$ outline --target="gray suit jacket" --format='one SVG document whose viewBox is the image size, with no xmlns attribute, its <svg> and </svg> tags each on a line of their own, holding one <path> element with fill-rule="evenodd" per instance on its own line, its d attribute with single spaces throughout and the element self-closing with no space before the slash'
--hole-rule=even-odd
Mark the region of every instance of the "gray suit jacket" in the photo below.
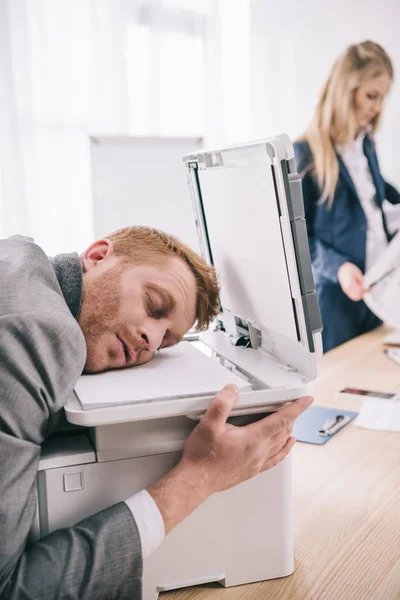
<svg viewBox="0 0 400 600">
<path fill-rule="evenodd" d="M 50 261 L 39 247 L 27 238 L 16 237 L 0 241 L 0 599 L 49 600 L 63 599 L 76 600 L 135 600 L 141 598 L 142 561 L 140 539 L 135 521 L 125 503 L 119 503 L 69 528 L 56 531 L 34 544 L 26 544 L 35 514 L 35 484 L 41 444 L 49 433 L 83 369 L 86 349 L 82 332 L 67 306 Z"/>
</svg>

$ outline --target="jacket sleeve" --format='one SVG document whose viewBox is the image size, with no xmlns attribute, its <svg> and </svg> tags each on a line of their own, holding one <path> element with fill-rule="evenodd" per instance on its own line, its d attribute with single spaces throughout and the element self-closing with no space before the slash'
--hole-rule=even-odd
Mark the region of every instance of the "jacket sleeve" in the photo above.
<svg viewBox="0 0 400 600">
<path fill-rule="evenodd" d="M 386 182 L 385 181 L 386 189 L 386 195 L 385 197 L 387 201 L 394 205 L 396 204 L 400 204 L 400 194 L 397 189 L 390 184 Z"/>
<path fill-rule="evenodd" d="M 400 204 L 400 195 L 397 189 L 389 183 L 384 180 L 380 166 L 376 148 L 375 142 L 366 136 L 364 143 L 366 147 L 364 147 L 370 162 L 374 165 L 376 170 L 383 182 L 384 187 L 383 191 L 384 197 L 389 203 L 394 204 Z"/>
<path fill-rule="evenodd" d="M 0 597 L 5 600 L 52 600 L 68 598 L 72 600 L 131 599 L 141 598 L 142 559 L 140 538 L 135 521 L 126 504 L 121 502 L 69 528 L 57 530 L 34 544 L 27 543 L 36 508 L 35 486 L 41 443 L 46 435 L 50 417 L 61 409 L 74 386 L 82 368 L 82 335 L 78 326 L 61 312 L 43 311 L 39 314 L 33 310 L 17 314 L 0 311 L 1 344 L 0 349 L 1 401 L 0 420 Z"/>
<path fill-rule="evenodd" d="M 319 239 L 315 233 L 315 221 L 317 205 L 321 194 L 312 170 L 312 155 L 307 143 L 301 142 L 294 145 L 296 159 L 298 171 L 302 179 L 302 188 L 309 245 L 314 274 L 323 276 L 324 279 L 334 283 L 338 283 L 337 273 L 342 264 L 348 261 L 348 258 L 336 250 Z"/>
</svg>

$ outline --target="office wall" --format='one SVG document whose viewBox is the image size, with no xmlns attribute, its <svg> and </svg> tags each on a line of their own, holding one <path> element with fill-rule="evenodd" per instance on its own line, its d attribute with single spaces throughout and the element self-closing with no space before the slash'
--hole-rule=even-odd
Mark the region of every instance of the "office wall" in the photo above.
<svg viewBox="0 0 400 600">
<path fill-rule="evenodd" d="M 400 45 L 399 37 L 400 0 L 359 0 L 330 2 L 326 0 L 288 0 L 284 3 L 273 0 L 250 0 L 251 11 L 250 112 L 250 134 L 252 138 L 258 138 L 285 131 L 293 138 L 302 132 L 310 120 L 317 97 L 335 59 L 347 45 L 366 39 L 371 39 L 383 45 L 393 59 L 396 79 L 386 103 L 383 125 L 377 139 L 382 171 L 389 180 L 400 187 Z"/>
<path fill-rule="evenodd" d="M 195 221 L 195 216 L 182 157 L 186 153 L 202 148 L 204 144 L 202 138 L 176 137 L 94 136 L 90 143 L 94 231 L 96 239 L 100 238 L 119 228 L 129 225 L 142 225 L 159 228 L 178 237 L 197 251 L 201 251 Z"/>
</svg>

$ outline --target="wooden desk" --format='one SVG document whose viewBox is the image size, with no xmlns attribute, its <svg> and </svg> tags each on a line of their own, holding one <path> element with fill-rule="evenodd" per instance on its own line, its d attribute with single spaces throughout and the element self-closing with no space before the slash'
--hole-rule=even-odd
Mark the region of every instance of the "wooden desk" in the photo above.
<svg viewBox="0 0 400 600">
<path fill-rule="evenodd" d="M 350 424 L 323 447 L 299 443 L 293 448 L 293 475 L 295 542 L 295 573 L 286 578 L 224 589 L 215 583 L 162 594 L 159 600 L 400 600 L 400 433 L 389 433 L 359 429 Z M 352 410 L 360 410 L 362 400 L 337 397 L 336 392 L 346 386 L 392 392 L 400 390 L 400 368 L 382 352 L 381 339 L 390 330 L 381 328 L 348 343 L 326 354 L 320 362 L 318 379 L 309 387 L 316 404 Z"/>
</svg>

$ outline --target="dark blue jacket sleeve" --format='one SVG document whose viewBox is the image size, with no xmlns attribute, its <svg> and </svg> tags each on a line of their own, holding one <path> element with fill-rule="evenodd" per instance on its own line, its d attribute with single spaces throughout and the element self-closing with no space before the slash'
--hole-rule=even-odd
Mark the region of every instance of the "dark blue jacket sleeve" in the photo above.
<svg viewBox="0 0 400 600">
<path fill-rule="evenodd" d="M 313 269 L 319 273 L 323 274 L 324 279 L 338 283 L 337 273 L 340 267 L 349 260 L 348 258 L 316 237 L 314 226 L 317 208 L 321 193 L 314 175 L 312 167 L 313 161 L 311 152 L 307 142 L 297 142 L 294 146 L 298 172 L 302 178 L 302 187 L 308 238 Z"/>
<path fill-rule="evenodd" d="M 395 188 L 390 184 L 386 182 L 386 200 L 392 204 L 399 204 L 400 202 L 400 194 L 396 188 Z"/>
</svg>

